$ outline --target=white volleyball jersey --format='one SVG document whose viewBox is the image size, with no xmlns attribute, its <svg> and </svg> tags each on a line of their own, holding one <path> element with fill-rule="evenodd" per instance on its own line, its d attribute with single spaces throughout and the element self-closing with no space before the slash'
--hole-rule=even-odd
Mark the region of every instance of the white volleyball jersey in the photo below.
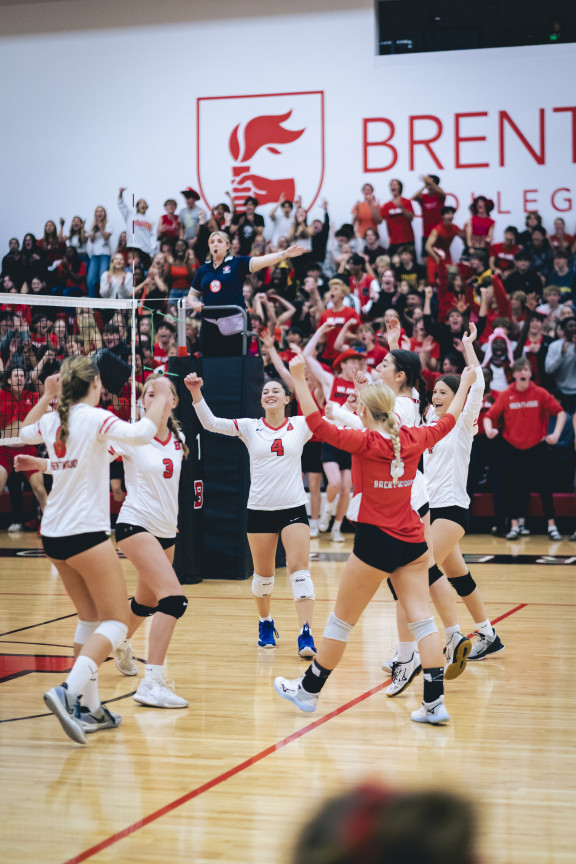
<svg viewBox="0 0 576 864">
<path fill-rule="evenodd" d="M 476 380 L 469 391 L 464 408 L 453 430 L 431 449 L 424 452 L 424 468 L 431 508 L 437 508 L 453 506 L 468 508 L 471 502 L 466 490 L 471 449 L 474 437 L 478 428 L 478 418 L 481 408 L 485 384 L 482 368 L 476 367 Z M 436 423 L 438 419 L 432 407 L 428 415 L 428 423 Z"/>
<path fill-rule="evenodd" d="M 204 400 L 194 404 L 201 425 L 210 431 L 240 438 L 247 447 L 250 459 L 251 484 L 247 508 L 267 511 L 293 508 L 307 503 L 308 499 L 302 482 L 301 457 L 303 446 L 313 436 L 304 417 L 300 416 L 286 418 L 282 426 L 276 429 L 268 425 L 264 419 L 245 418 L 236 420 L 215 417 Z"/>
<path fill-rule="evenodd" d="M 48 451 L 48 471 L 53 474 L 53 484 L 42 519 L 41 533 L 49 537 L 59 537 L 91 532 L 110 531 L 110 503 L 108 459 L 109 441 L 133 445 L 143 445 L 150 441 L 156 432 L 156 425 L 146 417 L 133 425 L 121 420 L 109 411 L 82 403 L 70 407 L 69 422 L 69 434 L 64 455 L 57 456 L 54 447 L 60 425 L 60 418 L 57 412 L 44 415 L 38 422 L 21 430 L 20 439 L 27 444 L 45 443 Z"/>
<path fill-rule="evenodd" d="M 118 522 L 141 526 L 156 537 L 173 538 L 177 532 L 179 482 L 183 457 L 182 445 L 170 431 L 165 442 L 156 437 L 145 446 L 129 448 L 114 444 L 112 449 L 115 454 L 122 456 L 124 467 L 127 496 L 118 515 Z"/>
</svg>

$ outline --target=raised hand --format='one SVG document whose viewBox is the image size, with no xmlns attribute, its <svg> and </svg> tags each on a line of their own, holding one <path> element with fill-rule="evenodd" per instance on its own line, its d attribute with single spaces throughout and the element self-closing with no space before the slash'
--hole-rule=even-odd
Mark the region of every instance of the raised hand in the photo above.
<svg viewBox="0 0 576 864">
<path fill-rule="evenodd" d="M 51 401 L 56 398 L 58 394 L 60 382 L 60 373 L 56 373 L 58 374 L 51 375 L 46 378 L 44 385 L 44 395 L 48 395 Z"/>
<path fill-rule="evenodd" d="M 294 379 L 305 380 L 306 361 L 303 356 L 299 353 L 290 361 L 289 365 L 289 369 Z"/>
<path fill-rule="evenodd" d="M 470 321 L 469 326 L 469 331 L 465 332 L 462 338 L 462 342 L 464 346 L 471 344 L 474 342 L 477 336 L 477 329 L 474 323 Z"/>
<path fill-rule="evenodd" d="M 306 247 L 295 244 L 293 244 L 285 250 L 283 254 L 285 258 L 291 258 L 298 257 L 304 254 L 308 251 Z"/>
<path fill-rule="evenodd" d="M 358 370 L 353 374 L 353 379 L 356 386 L 359 389 L 366 385 L 370 383 L 370 379 L 368 375 L 362 371 Z"/>
<path fill-rule="evenodd" d="M 186 387 L 192 395 L 200 395 L 200 392 L 203 385 L 203 379 L 195 373 L 189 373 L 184 379 L 184 383 Z"/>
</svg>

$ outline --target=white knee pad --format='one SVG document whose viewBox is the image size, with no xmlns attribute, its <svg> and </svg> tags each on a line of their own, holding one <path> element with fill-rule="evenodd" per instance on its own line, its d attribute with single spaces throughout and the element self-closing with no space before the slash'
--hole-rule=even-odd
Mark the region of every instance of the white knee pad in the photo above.
<svg viewBox="0 0 576 864">
<path fill-rule="evenodd" d="M 324 637 L 338 641 L 347 642 L 354 625 L 349 624 L 336 617 L 334 613 L 330 613 L 323 635 Z"/>
<path fill-rule="evenodd" d="M 78 620 L 74 638 L 75 643 L 83 645 L 91 635 L 95 632 L 98 627 L 99 623 L 98 621 L 93 622 L 89 622 L 79 619 Z"/>
<path fill-rule="evenodd" d="M 274 574 L 271 577 L 265 578 L 254 572 L 252 583 L 252 592 L 254 596 L 262 598 L 272 594 L 274 586 Z"/>
<path fill-rule="evenodd" d="M 408 624 L 409 628 L 413 634 L 416 642 L 420 642 L 424 638 L 438 632 L 433 616 L 428 618 Z"/>
<path fill-rule="evenodd" d="M 299 570 L 289 574 L 295 601 L 306 599 L 315 600 L 314 587 L 309 570 Z"/>
<path fill-rule="evenodd" d="M 122 622 L 114 620 L 106 620 L 101 622 L 95 631 L 95 634 L 103 636 L 111 642 L 112 648 L 114 651 L 126 638 L 128 630 L 127 625 Z"/>
</svg>

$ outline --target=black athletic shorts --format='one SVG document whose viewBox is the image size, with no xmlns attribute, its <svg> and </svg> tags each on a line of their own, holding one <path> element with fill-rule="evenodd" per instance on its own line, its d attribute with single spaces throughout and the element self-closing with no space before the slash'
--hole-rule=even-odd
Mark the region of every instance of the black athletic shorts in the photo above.
<svg viewBox="0 0 576 864">
<path fill-rule="evenodd" d="M 59 537 L 48 537 L 41 534 L 41 538 L 45 553 L 50 558 L 65 561 L 74 556 L 82 553 L 107 541 L 110 537 L 109 533 L 102 531 L 100 532 L 91 532 Z"/>
<path fill-rule="evenodd" d="M 337 448 L 323 441 L 321 445 L 322 463 L 336 462 L 341 470 L 351 469 L 351 454 L 346 451 Z"/>
<path fill-rule="evenodd" d="M 429 548 L 425 542 L 413 543 L 398 539 L 391 536 L 376 526 L 364 523 L 358 523 L 356 529 L 353 552 L 362 562 L 386 573 L 393 573 L 397 568 L 405 566 L 425 554 Z"/>
<path fill-rule="evenodd" d="M 323 470 L 322 465 L 322 442 L 318 441 L 308 441 L 303 448 L 301 462 L 302 473 L 317 473 L 321 474 Z"/>
<path fill-rule="evenodd" d="M 247 529 L 247 533 L 273 533 L 278 534 L 286 527 L 291 524 L 303 524 L 308 525 L 309 523 L 305 505 L 286 509 L 265 511 L 248 509 Z"/>
<path fill-rule="evenodd" d="M 150 533 L 144 527 L 127 523 L 116 523 L 115 530 L 115 534 L 116 542 L 118 543 L 138 533 Z M 163 549 L 168 549 L 175 545 L 176 537 L 168 538 L 160 538 L 153 534 Z"/>
<path fill-rule="evenodd" d="M 448 507 L 435 508 L 431 507 L 430 510 L 431 523 L 438 519 L 442 519 L 457 523 L 467 532 L 469 528 L 470 518 L 469 509 L 456 506 L 450 506 Z"/>
<path fill-rule="evenodd" d="M 422 520 L 424 517 L 429 511 L 430 513 L 430 507 L 428 502 L 424 503 L 417 511 Z"/>
</svg>

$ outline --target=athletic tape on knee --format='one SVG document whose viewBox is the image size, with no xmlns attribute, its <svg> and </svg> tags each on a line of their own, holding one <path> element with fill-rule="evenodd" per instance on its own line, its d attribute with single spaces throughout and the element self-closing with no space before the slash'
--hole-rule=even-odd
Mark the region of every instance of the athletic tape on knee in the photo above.
<svg viewBox="0 0 576 864">
<path fill-rule="evenodd" d="M 450 583 L 460 597 L 465 597 L 470 595 L 477 587 L 473 578 L 469 572 L 462 576 L 455 578 L 449 578 Z"/>
<path fill-rule="evenodd" d="M 433 585 L 437 581 L 442 578 L 443 574 L 439 567 L 436 564 L 429 568 L 428 573 L 429 586 Z"/>
<path fill-rule="evenodd" d="M 409 628 L 413 634 L 416 642 L 420 642 L 424 638 L 438 632 L 433 616 L 408 624 Z"/>
<path fill-rule="evenodd" d="M 131 603 L 131 610 L 135 616 L 146 618 L 154 614 L 156 610 L 156 607 L 151 607 L 138 603 L 135 598 L 132 598 Z"/>
<path fill-rule="evenodd" d="M 387 584 L 392 595 L 395 601 L 399 600 L 398 599 L 391 580 L 390 578 L 387 578 Z"/>
<path fill-rule="evenodd" d="M 98 621 L 93 622 L 89 622 L 79 619 L 78 620 L 74 638 L 75 643 L 83 645 L 91 635 L 95 632 L 98 627 L 99 623 Z"/>
<path fill-rule="evenodd" d="M 295 601 L 306 599 L 315 600 L 314 588 L 310 573 L 308 570 L 299 570 L 289 574 Z"/>
<path fill-rule="evenodd" d="M 252 583 L 252 592 L 254 596 L 263 598 L 272 594 L 274 586 L 274 574 L 271 577 L 265 578 L 254 572 Z"/>
<path fill-rule="evenodd" d="M 347 642 L 354 625 L 349 624 L 336 617 L 334 613 L 330 613 L 323 635 L 324 637 L 338 641 Z"/>
<path fill-rule="evenodd" d="M 188 604 L 187 596 L 181 595 L 174 595 L 162 598 L 161 598 L 158 604 L 157 611 L 175 618 L 178 619 L 182 617 L 186 611 Z"/>
<path fill-rule="evenodd" d="M 116 649 L 126 638 L 128 630 L 127 625 L 122 622 L 115 620 L 106 620 L 101 622 L 95 631 L 95 635 L 101 635 L 110 641 L 112 645 L 112 649 Z"/>
</svg>

